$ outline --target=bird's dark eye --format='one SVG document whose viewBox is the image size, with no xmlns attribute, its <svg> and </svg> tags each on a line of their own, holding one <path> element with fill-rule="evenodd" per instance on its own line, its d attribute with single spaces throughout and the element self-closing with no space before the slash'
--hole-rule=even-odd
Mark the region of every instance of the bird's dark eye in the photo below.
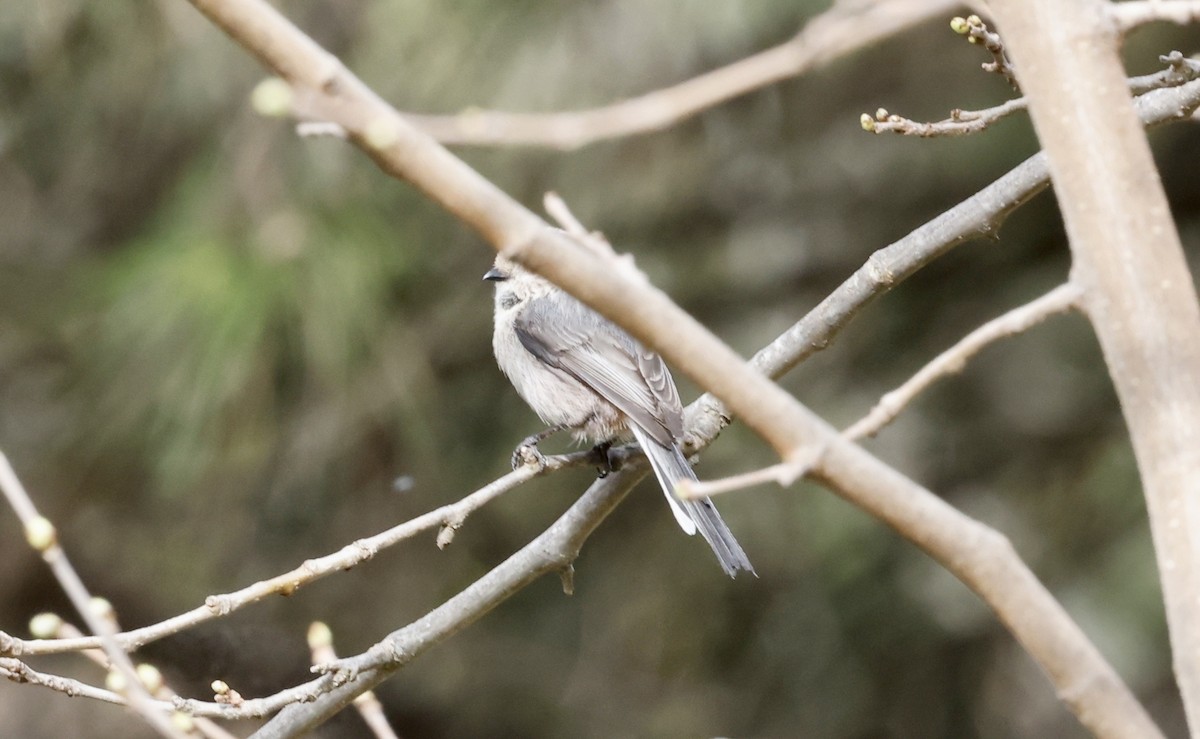
<svg viewBox="0 0 1200 739">
<path fill-rule="evenodd" d="M 506 292 L 499 297 L 499 304 L 502 309 L 509 309 L 521 302 L 521 298 L 511 292 Z"/>
</svg>

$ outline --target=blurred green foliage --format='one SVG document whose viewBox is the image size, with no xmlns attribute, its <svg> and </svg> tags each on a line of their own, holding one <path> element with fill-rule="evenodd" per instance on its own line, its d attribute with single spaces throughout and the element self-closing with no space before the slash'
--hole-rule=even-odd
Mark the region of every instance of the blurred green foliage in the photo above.
<svg viewBox="0 0 1200 739">
<path fill-rule="evenodd" d="M 479 281 L 491 258 L 479 239 L 340 141 L 298 139 L 288 124 L 254 117 L 246 98 L 264 72 L 181 0 L 142 3 L 57 1 L 0 5 L 0 447 L 10 456 L 91 586 L 114 601 L 125 626 L 147 624 L 460 497 L 505 471 L 512 445 L 539 426 L 490 359 L 490 290 Z M 565 599 L 556 581 L 539 582 L 390 681 L 379 693 L 402 736 L 1079 736 L 1082 732 L 1032 663 L 971 593 L 893 533 L 828 492 L 804 485 L 731 496 L 721 505 L 761 576 L 728 582 L 700 543 L 681 536 L 650 485 L 641 489 L 594 535 L 577 566 L 577 595 Z M 1013 120 L 968 140 L 916 141 L 863 134 L 857 115 L 881 107 L 922 119 L 1005 99 L 1005 84 L 978 71 L 980 55 L 940 23 L 715 109 L 663 133 L 600 144 L 569 154 L 526 149 L 459 152 L 507 191 L 535 208 L 551 188 L 734 347 L 748 355 L 800 317 L 876 250 L 966 197 L 1036 149 L 1028 124 Z M 1008 536 L 1171 732 L 1181 732 L 1153 560 L 1133 461 L 1098 351 L 1083 320 L 1059 319 L 995 348 L 928 394 L 870 445 L 881 456 Z M 402 110 L 449 113 L 472 105 L 536 112 L 600 104 L 681 80 L 786 39 L 825 4 L 771 0 L 570 3 L 295 0 L 280 7 Z M 542 530 L 591 479 L 583 469 L 528 485 L 474 516 L 445 553 L 424 536 L 351 572 L 146 649 L 179 691 L 202 696 L 218 676 L 248 696 L 268 693 L 306 677 L 305 626 L 315 618 L 331 623 L 341 653 L 356 652 L 452 595 Z M 832 347 L 791 374 L 783 383 L 831 421 L 844 425 L 966 331 L 1064 279 L 1068 255 L 1050 195 L 1017 213 L 995 242 L 964 245 L 865 311 Z M 12 685 L 0 687 L 0 711 L 12 736 L 129 736 L 130 718 L 112 708 Z M 30 614 L 67 605 L 8 517 L 0 515 L 0 628 L 20 634 Z M 1152 135 L 1191 257 L 1200 250 L 1196 131 L 1178 127 Z M 716 477 L 770 462 L 769 449 L 735 425 L 704 456 L 700 476 Z M 1138 73 L 1171 47 L 1190 51 L 1187 32 L 1156 29 L 1139 35 L 1126 52 Z M 366 735 L 350 714 L 321 729 L 322 737 Z M 47 660 L 46 668 L 99 680 L 80 659 Z"/>
</svg>

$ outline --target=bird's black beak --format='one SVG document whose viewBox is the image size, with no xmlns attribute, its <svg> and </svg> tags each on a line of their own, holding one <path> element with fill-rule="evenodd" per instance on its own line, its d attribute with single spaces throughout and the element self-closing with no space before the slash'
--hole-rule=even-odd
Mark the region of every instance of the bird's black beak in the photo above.
<svg viewBox="0 0 1200 739">
<path fill-rule="evenodd" d="M 483 275 L 483 280 L 488 281 L 503 281 L 508 279 L 509 275 L 498 267 L 492 267 Z"/>
</svg>

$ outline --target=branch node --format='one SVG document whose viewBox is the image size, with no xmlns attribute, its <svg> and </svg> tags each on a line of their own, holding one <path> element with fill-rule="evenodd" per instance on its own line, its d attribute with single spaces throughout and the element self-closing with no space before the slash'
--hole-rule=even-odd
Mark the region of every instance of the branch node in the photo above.
<svg viewBox="0 0 1200 739">
<path fill-rule="evenodd" d="M 575 571 L 572 563 L 567 565 L 559 570 L 559 574 L 564 594 L 570 596 L 574 594 L 575 587 L 574 580 Z"/>
<path fill-rule="evenodd" d="M 365 540 L 360 539 L 353 542 L 352 545 L 359 553 L 359 557 L 354 561 L 347 565 L 343 570 L 348 570 L 363 562 L 368 561 L 374 557 L 377 552 L 375 547 Z"/>
<path fill-rule="evenodd" d="M 3 631 L 0 631 L 0 655 L 11 657 L 19 657 L 24 653 L 23 644 L 23 640 L 18 639 Z"/>
<path fill-rule="evenodd" d="M 211 688 L 214 694 L 214 701 L 217 703 L 237 707 L 241 705 L 245 702 L 243 697 L 237 691 L 232 689 L 225 681 L 217 679 L 211 683 Z"/>
<path fill-rule="evenodd" d="M 457 532 L 464 522 L 461 516 L 456 518 L 447 520 L 440 529 L 436 539 L 436 545 L 440 550 L 444 550 L 452 543 Z"/>
<path fill-rule="evenodd" d="M 231 599 L 225 596 L 219 595 L 211 595 L 206 597 L 205 602 L 205 606 L 217 616 L 224 616 L 233 611 L 233 603 Z"/>
</svg>

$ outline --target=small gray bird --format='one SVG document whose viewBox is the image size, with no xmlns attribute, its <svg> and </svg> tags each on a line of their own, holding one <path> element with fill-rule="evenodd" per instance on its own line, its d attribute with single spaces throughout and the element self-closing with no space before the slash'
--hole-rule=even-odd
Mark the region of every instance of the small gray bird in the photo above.
<svg viewBox="0 0 1200 739">
<path fill-rule="evenodd" d="M 559 430 L 571 430 L 579 441 L 590 439 L 606 446 L 632 432 L 648 459 L 679 524 L 689 536 L 699 532 L 714 551 L 725 573 L 735 577 L 738 570 L 754 571 L 747 557 L 709 499 L 683 500 L 675 492 L 676 484 L 682 479 L 697 480 L 680 447 L 683 431 L 682 405 L 670 373 L 660 356 L 646 349 L 627 333 L 550 282 L 500 256 L 483 279 L 496 282 L 493 348 L 499 366 L 525 401 L 550 428 L 525 440 L 530 445 Z"/>
</svg>

